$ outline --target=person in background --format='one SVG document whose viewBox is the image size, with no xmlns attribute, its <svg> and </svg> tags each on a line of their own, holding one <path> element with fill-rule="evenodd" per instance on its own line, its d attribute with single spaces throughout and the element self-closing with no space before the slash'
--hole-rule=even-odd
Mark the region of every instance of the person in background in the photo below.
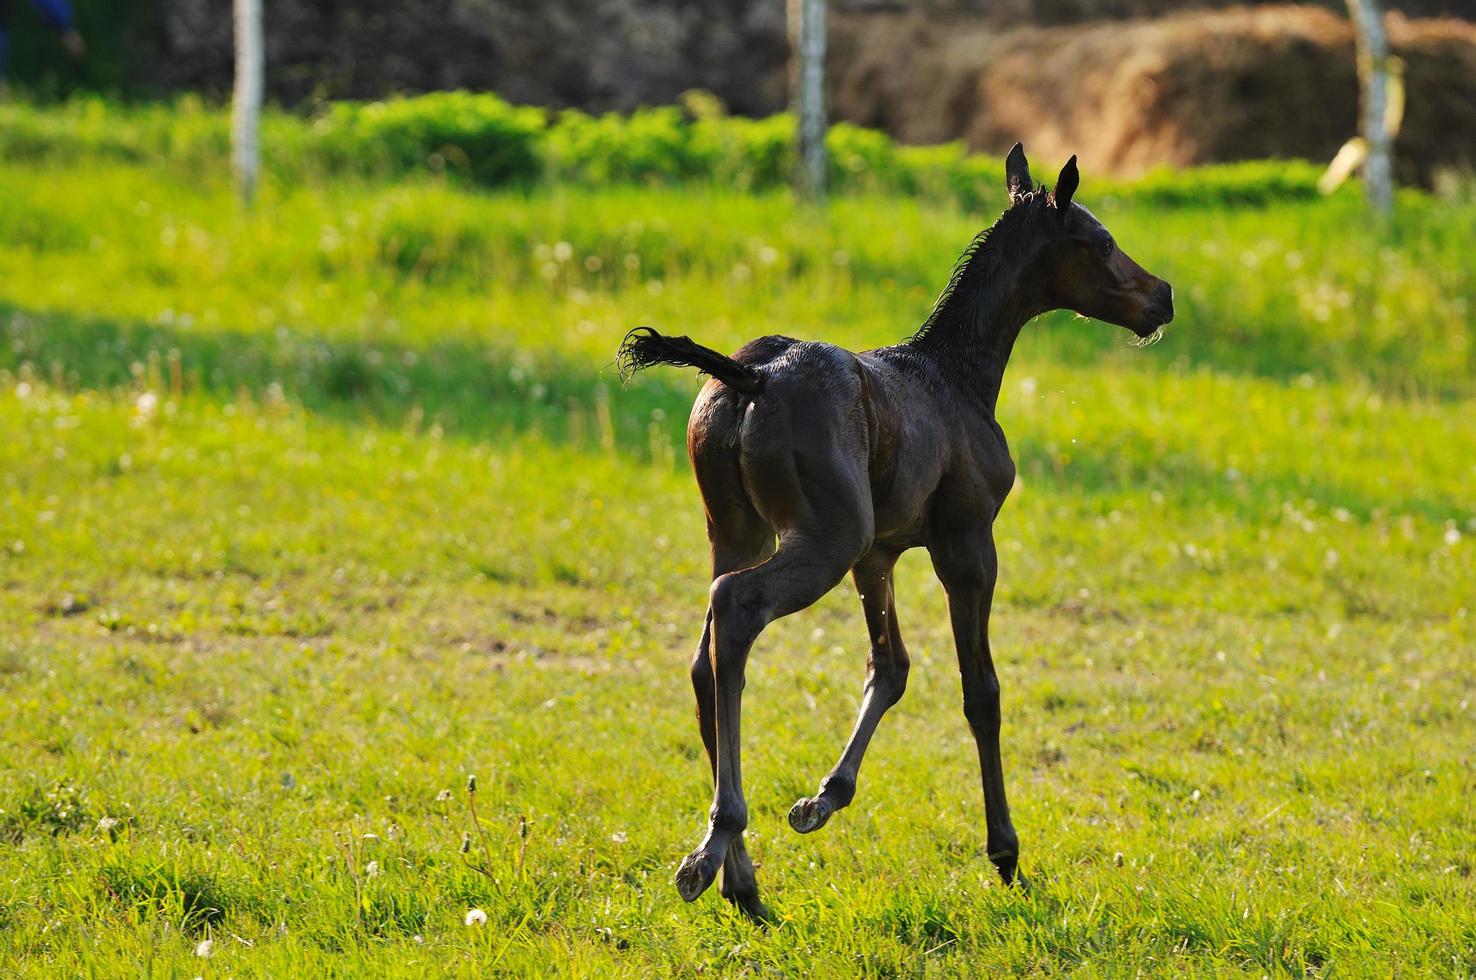
<svg viewBox="0 0 1476 980">
<path fill-rule="evenodd" d="M 75 59 L 81 59 L 85 54 L 85 45 L 81 36 L 76 30 L 72 13 L 68 0 L 28 0 L 38 12 L 47 26 L 59 34 L 64 48 Z M 10 22 L 17 0 L 0 0 L 0 92 L 4 88 L 8 55 Z"/>
</svg>

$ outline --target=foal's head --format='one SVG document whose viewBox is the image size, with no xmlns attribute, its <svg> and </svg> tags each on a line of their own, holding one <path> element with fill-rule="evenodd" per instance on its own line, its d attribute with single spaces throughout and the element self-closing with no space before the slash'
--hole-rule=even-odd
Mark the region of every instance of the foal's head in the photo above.
<svg viewBox="0 0 1476 980">
<path fill-rule="evenodd" d="M 1113 236 L 1092 213 L 1072 200 L 1080 179 L 1074 155 L 1062 169 L 1053 190 L 1047 194 L 1043 187 L 1035 189 L 1022 148 L 1017 142 L 1006 159 L 1007 186 L 1012 210 L 1034 210 L 1028 225 L 1032 232 L 1032 256 L 1026 274 L 1033 277 L 1041 299 L 1049 308 L 1063 308 L 1127 328 L 1146 342 L 1155 340 L 1173 316 L 1172 286 L 1142 268 L 1118 246 Z"/>
</svg>

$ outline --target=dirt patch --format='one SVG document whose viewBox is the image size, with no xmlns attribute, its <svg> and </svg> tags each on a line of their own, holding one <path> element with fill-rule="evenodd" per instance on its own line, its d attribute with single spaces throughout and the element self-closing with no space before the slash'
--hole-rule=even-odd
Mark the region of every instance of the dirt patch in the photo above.
<svg viewBox="0 0 1476 980">
<path fill-rule="evenodd" d="M 1189 12 L 1154 19 L 1047 28 L 989 29 L 972 20 L 943 21 L 917 13 L 850 15 L 838 22 L 831 69 L 836 117 L 886 129 L 905 141 L 923 143 L 962 139 L 975 149 L 1000 153 L 1018 138 L 1040 159 L 1057 163 L 1074 151 L 1091 171 L 1131 176 L 1157 164 L 1181 165 L 1255 158 L 1329 159 L 1356 128 L 1358 98 L 1351 27 L 1344 18 L 1316 6 L 1285 6 Z M 1443 167 L 1469 168 L 1476 160 L 1476 25 L 1456 20 L 1412 20 L 1390 15 L 1391 43 L 1407 65 L 1407 111 L 1397 147 L 1401 179 L 1426 182 Z"/>
</svg>

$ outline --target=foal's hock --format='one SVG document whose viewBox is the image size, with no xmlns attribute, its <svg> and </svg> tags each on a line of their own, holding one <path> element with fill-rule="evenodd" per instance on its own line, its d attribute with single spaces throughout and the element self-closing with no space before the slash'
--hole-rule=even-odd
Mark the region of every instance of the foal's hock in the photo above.
<svg viewBox="0 0 1476 980">
<path fill-rule="evenodd" d="M 705 892 L 722 868 L 721 893 L 752 918 L 767 918 L 743 836 L 747 821 L 740 762 L 740 715 L 745 665 L 752 643 L 770 622 L 811 605 L 850 572 L 860 597 L 871 640 L 860 715 L 836 765 L 821 781 L 816 795 L 795 802 L 788 820 L 798 833 L 815 832 L 854 797 L 861 760 L 883 714 L 905 691 L 909 665 L 894 607 L 892 571 L 902 551 L 925 546 L 947 594 L 962 681 L 964 713 L 977 744 L 982 774 L 989 858 L 1006 884 L 1017 882 L 1018 841 L 1010 819 L 1000 758 L 1000 689 L 990 651 L 988 622 L 998 566 L 992 525 L 1015 480 L 1015 468 L 994 413 L 1005 366 L 1021 326 L 1041 313 L 1062 307 L 1125 327 L 1148 343 L 1173 317 L 1172 289 L 1134 263 L 1092 213 L 1072 201 L 1079 179 L 1074 156 L 1063 168 L 1052 192 L 1034 186 L 1018 143 L 1005 161 L 1009 208 L 967 247 L 931 314 L 911 338 L 898 345 L 856 354 L 832 345 L 771 335 L 749 342 L 731 358 L 689 340 L 638 327 L 627 335 L 619 354 L 625 373 L 659 364 L 695 366 L 710 375 L 688 420 L 688 448 L 707 515 L 713 578 L 705 622 L 691 667 L 700 730 L 716 785 L 706 835 L 676 871 L 676 887 L 688 902 Z"/>
</svg>

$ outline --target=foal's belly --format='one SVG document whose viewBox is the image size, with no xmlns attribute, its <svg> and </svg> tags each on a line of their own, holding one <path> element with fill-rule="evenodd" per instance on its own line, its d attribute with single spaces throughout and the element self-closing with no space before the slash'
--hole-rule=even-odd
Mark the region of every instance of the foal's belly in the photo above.
<svg viewBox="0 0 1476 980">
<path fill-rule="evenodd" d="M 901 467 L 891 485 L 883 493 L 873 495 L 874 527 L 874 542 L 893 550 L 903 550 L 924 545 L 931 499 L 937 488 L 937 475 L 923 467 L 913 468 Z"/>
</svg>

